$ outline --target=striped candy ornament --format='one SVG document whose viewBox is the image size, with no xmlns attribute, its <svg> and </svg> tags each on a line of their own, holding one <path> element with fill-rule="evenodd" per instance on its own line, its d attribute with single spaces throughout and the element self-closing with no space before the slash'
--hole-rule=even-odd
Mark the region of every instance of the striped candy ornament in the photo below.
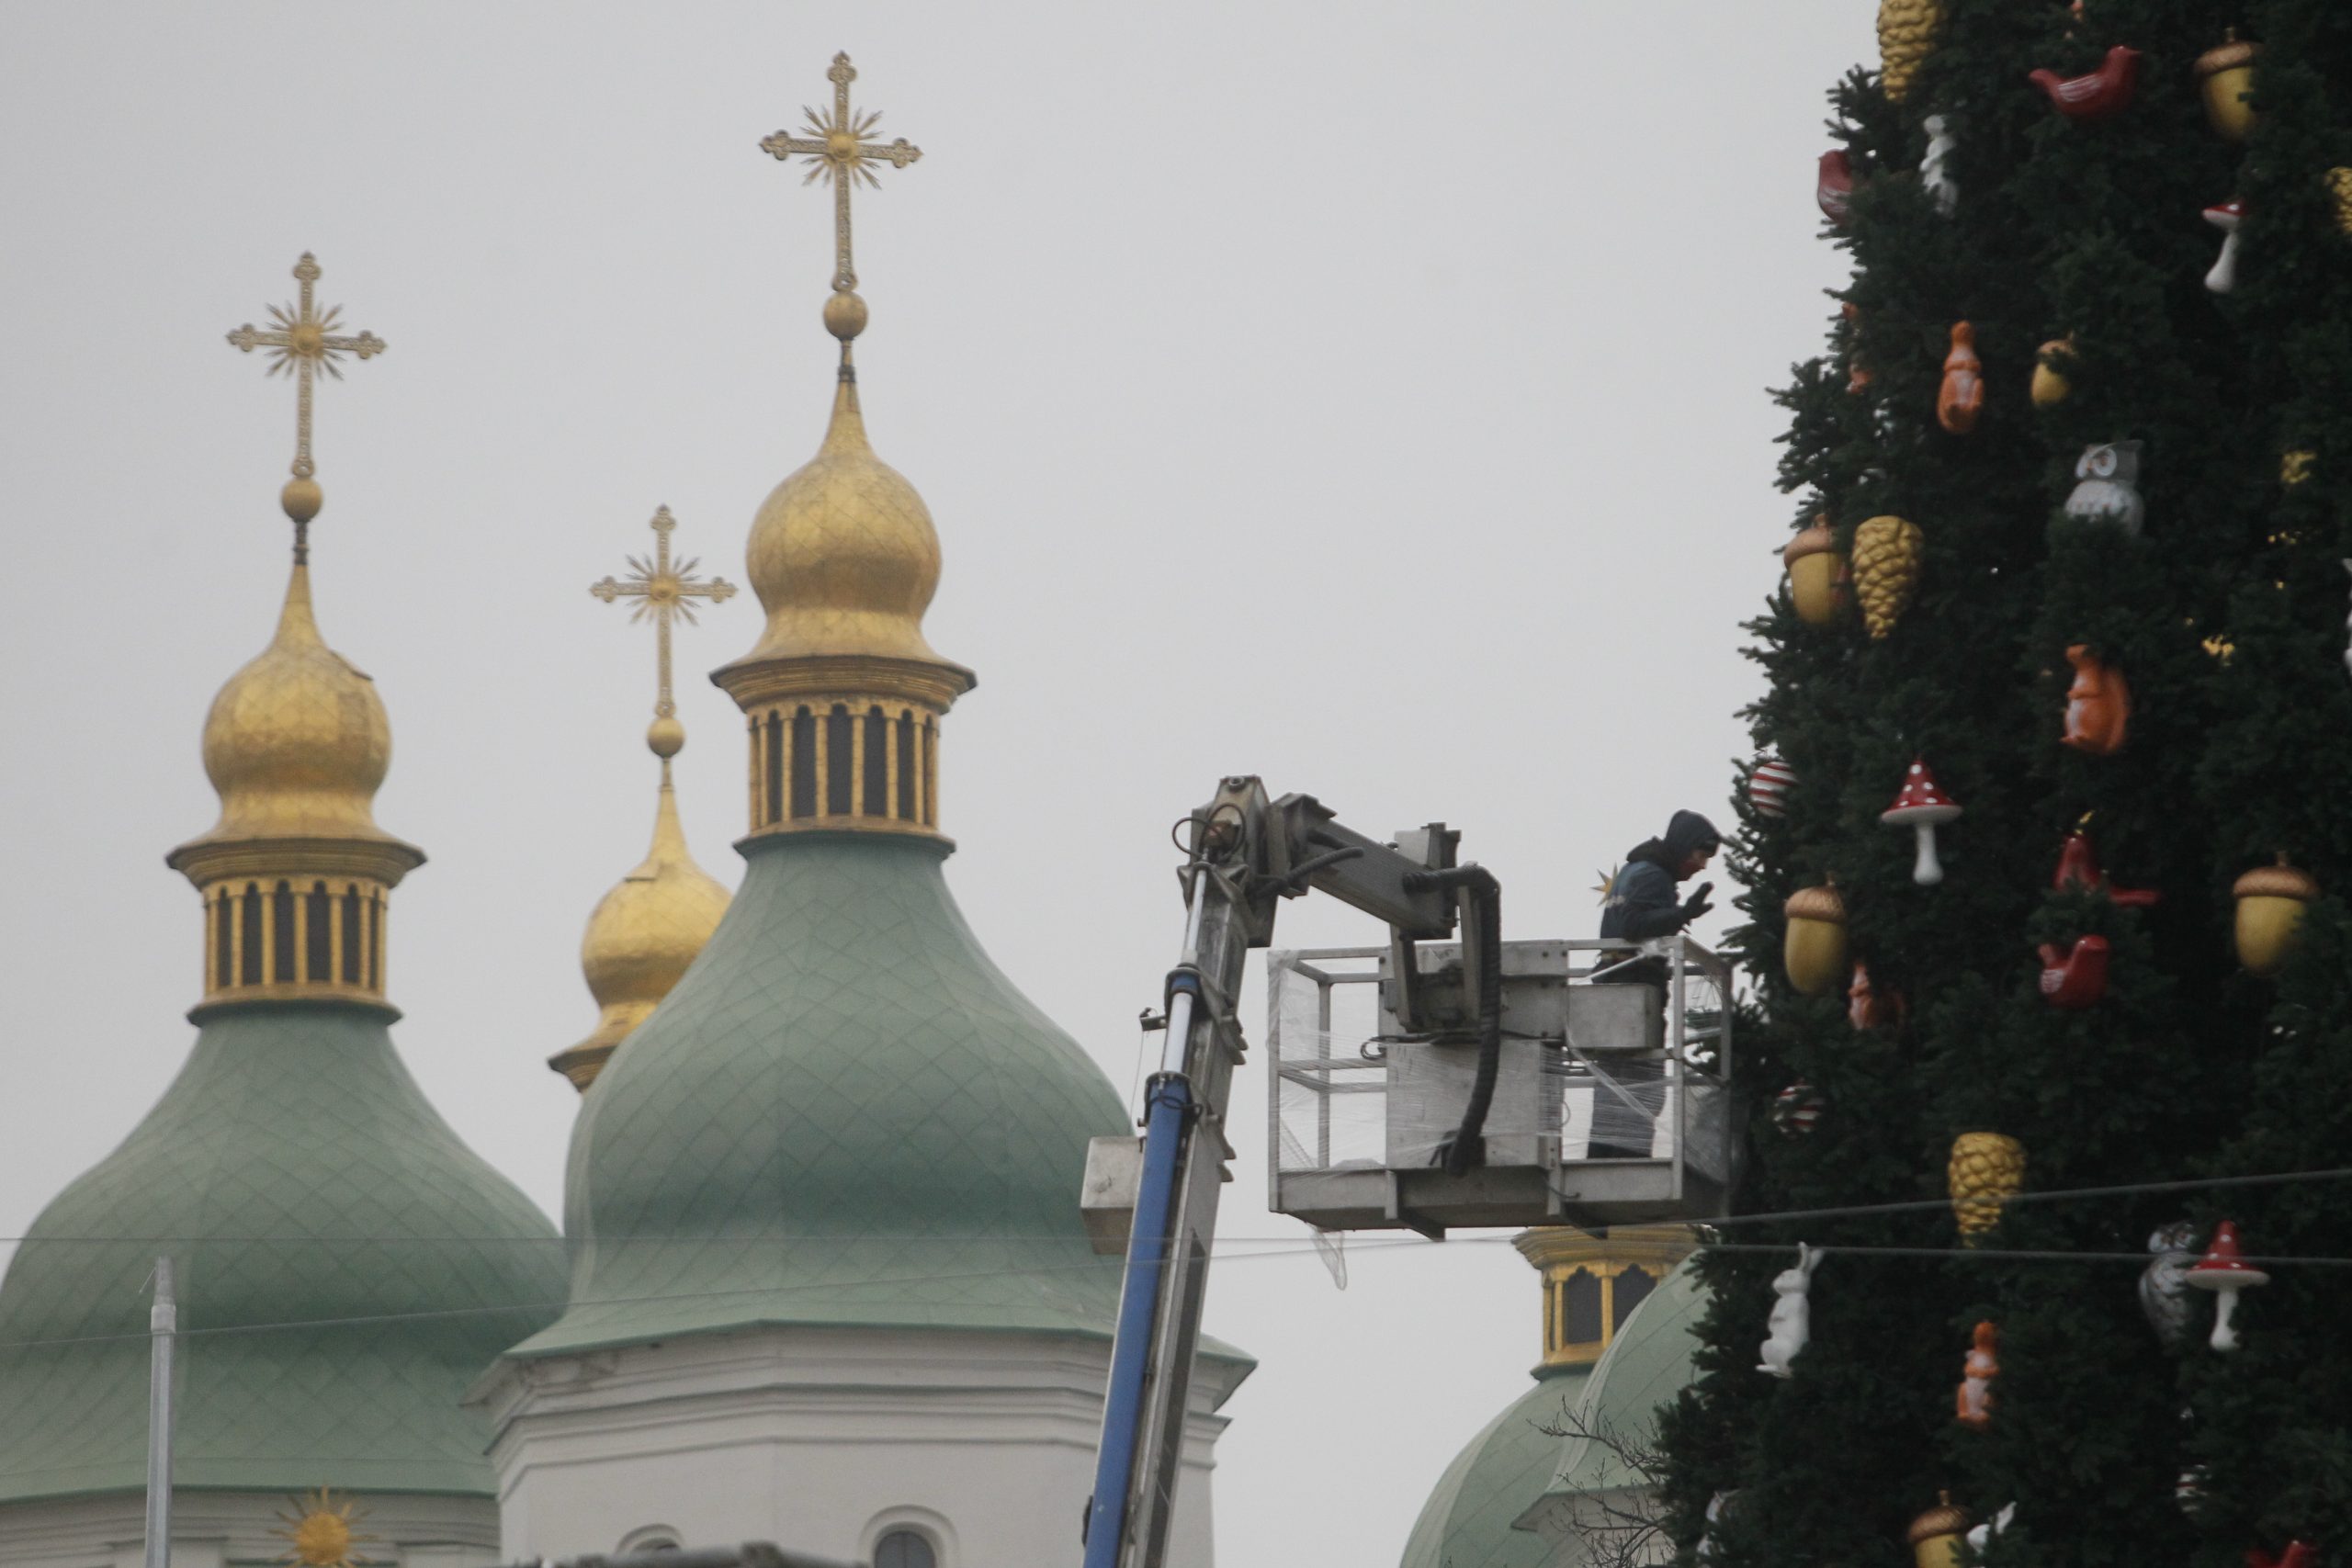
<svg viewBox="0 0 2352 1568">
<path fill-rule="evenodd" d="M 1751 773 L 1747 793 L 1752 806 L 1759 815 L 1779 818 L 1784 815 L 1786 794 L 1796 783 L 1796 775 L 1787 763 L 1776 756 L 1766 756 L 1758 761 Z"/>
<path fill-rule="evenodd" d="M 1826 1107 L 1826 1098 L 1807 1082 L 1799 1079 L 1775 1095 L 1770 1113 L 1775 1127 L 1785 1135 L 1803 1135 L 1812 1133 Z"/>
</svg>

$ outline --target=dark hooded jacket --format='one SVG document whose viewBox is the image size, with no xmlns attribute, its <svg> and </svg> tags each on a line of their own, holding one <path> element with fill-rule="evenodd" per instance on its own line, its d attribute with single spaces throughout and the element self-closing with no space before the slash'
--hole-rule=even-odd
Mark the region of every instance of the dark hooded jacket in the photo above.
<svg viewBox="0 0 2352 1568">
<path fill-rule="evenodd" d="M 1625 864 L 1613 880 L 1603 906 L 1600 937 L 1634 942 L 1672 934 L 1688 923 L 1681 900 L 1677 896 L 1677 873 L 1683 861 L 1695 850 L 1718 847 L 1721 836 L 1707 818 L 1694 811 L 1675 811 L 1664 837 L 1648 840 L 1627 853 Z"/>
</svg>

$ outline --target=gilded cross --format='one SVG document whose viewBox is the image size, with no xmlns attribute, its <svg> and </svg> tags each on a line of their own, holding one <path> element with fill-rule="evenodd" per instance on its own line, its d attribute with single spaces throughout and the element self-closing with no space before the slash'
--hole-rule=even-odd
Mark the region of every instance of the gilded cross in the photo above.
<svg viewBox="0 0 2352 1568">
<path fill-rule="evenodd" d="M 337 333 L 342 307 L 330 306 L 322 313 L 315 303 L 314 285 L 322 274 L 312 254 L 305 252 L 292 271 L 300 286 L 298 304 L 267 307 L 275 326 L 261 330 L 247 322 L 226 335 L 229 344 L 248 354 L 257 347 L 272 348 L 270 376 L 291 372 L 297 385 L 297 450 L 291 469 L 294 481 L 287 486 L 283 502 L 297 525 L 297 554 L 304 554 L 302 531 L 320 506 L 311 447 L 314 371 L 321 369 L 340 380 L 339 360 L 348 353 L 364 361 L 385 350 L 385 341 L 364 330 L 355 335 Z"/>
<path fill-rule="evenodd" d="M 734 595 L 735 586 L 722 579 L 701 580 L 695 572 L 699 561 L 692 558 L 673 565 L 669 538 L 676 525 L 666 505 L 656 511 L 650 525 L 658 538 L 652 558 L 628 557 L 629 575 L 625 581 L 607 576 L 589 588 L 593 595 L 608 604 L 623 598 L 639 600 L 631 623 L 652 617 L 657 632 L 658 686 L 657 720 L 673 718 L 672 649 L 673 618 L 683 617 L 690 626 L 696 623 L 691 601 L 699 598 L 717 604 Z"/>
<path fill-rule="evenodd" d="M 836 270 L 832 287 L 837 293 L 849 293 L 857 284 L 852 258 L 851 185 L 858 179 L 877 189 L 880 184 L 871 165 L 885 161 L 900 170 L 921 157 L 921 151 L 901 138 L 887 144 L 866 139 L 880 118 L 879 113 L 852 111 L 848 89 L 857 74 L 845 53 L 837 53 L 827 74 L 834 85 L 834 100 L 830 116 L 805 107 L 807 136 L 779 130 L 763 140 L 759 145 L 779 161 L 787 162 L 796 154 L 807 155 L 810 164 L 803 185 L 823 178 L 835 193 Z"/>
</svg>

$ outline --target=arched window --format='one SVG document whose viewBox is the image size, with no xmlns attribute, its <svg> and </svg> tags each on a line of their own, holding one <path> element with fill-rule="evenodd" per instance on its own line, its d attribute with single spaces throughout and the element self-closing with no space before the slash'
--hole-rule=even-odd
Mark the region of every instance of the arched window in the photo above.
<svg viewBox="0 0 2352 1568">
<path fill-rule="evenodd" d="M 783 819 L 785 801 L 784 733 L 782 722 L 778 713 L 772 709 L 766 716 L 764 730 L 763 793 L 766 822 L 772 823 Z M 759 728 L 758 721 L 754 720 L 755 732 Z"/>
<path fill-rule="evenodd" d="M 1591 1343 L 1604 1338 L 1600 1280 L 1589 1270 L 1579 1269 L 1573 1271 L 1563 1283 L 1561 1317 L 1564 1342 L 1571 1345 Z"/>
<path fill-rule="evenodd" d="M 804 706 L 797 709 L 792 720 L 789 766 L 790 775 L 790 815 L 796 819 L 812 817 L 818 814 L 816 759 L 816 722 L 809 709 Z"/>
<path fill-rule="evenodd" d="M 239 917 L 239 982 L 243 985 L 259 985 L 262 979 L 262 908 L 258 885 L 249 882 L 240 901 Z"/>
<path fill-rule="evenodd" d="M 888 816 L 886 738 L 888 728 L 887 719 L 879 705 L 870 708 L 863 722 L 862 794 L 861 810 L 864 815 L 879 818 Z"/>
<path fill-rule="evenodd" d="M 1649 1272 L 1637 1267 L 1628 1267 L 1615 1278 L 1611 1293 L 1611 1335 L 1621 1329 L 1628 1316 L 1655 1289 L 1657 1280 Z"/>
<path fill-rule="evenodd" d="M 232 962 L 234 948 L 234 899 L 231 893 L 224 889 L 219 891 L 215 903 L 215 988 L 227 988 L 233 977 Z"/>
<path fill-rule="evenodd" d="M 903 820 L 913 820 L 916 815 L 915 802 L 916 763 L 912 711 L 902 711 L 897 723 L 897 816 Z"/>
<path fill-rule="evenodd" d="M 294 898 L 288 883 L 282 880 L 276 885 L 271 902 L 271 980 L 281 984 L 297 978 L 295 962 L 296 940 Z"/>
<path fill-rule="evenodd" d="M 874 1568 L 937 1568 L 936 1553 L 927 1537 L 912 1529 L 894 1529 L 884 1534 L 876 1544 Z"/>
<path fill-rule="evenodd" d="M 343 899 L 341 976 L 345 984 L 359 985 L 362 977 L 361 943 L 362 936 L 361 898 L 356 885 L 347 885 Z"/>
<path fill-rule="evenodd" d="M 826 813 L 830 815 L 850 815 L 855 810 L 853 795 L 853 728 L 851 716 L 845 705 L 834 704 L 826 721 Z"/>
<path fill-rule="evenodd" d="M 306 897 L 306 919 L 304 931 L 305 964 L 304 979 L 310 981 L 331 981 L 333 977 L 331 897 L 323 881 L 315 883 Z"/>
</svg>

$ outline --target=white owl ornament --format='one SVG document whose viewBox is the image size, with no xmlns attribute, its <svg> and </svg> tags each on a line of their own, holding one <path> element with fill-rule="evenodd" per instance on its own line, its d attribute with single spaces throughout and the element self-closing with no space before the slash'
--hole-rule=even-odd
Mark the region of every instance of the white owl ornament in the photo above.
<svg viewBox="0 0 2352 1568">
<path fill-rule="evenodd" d="M 2109 523 L 2122 529 L 2129 536 L 2139 537 L 2145 512 L 2144 502 L 2137 489 L 2142 445 L 2139 441 L 2120 441 L 2086 446 L 2075 468 L 2077 482 L 2064 506 L 2066 515 L 2078 520 Z"/>
</svg>

